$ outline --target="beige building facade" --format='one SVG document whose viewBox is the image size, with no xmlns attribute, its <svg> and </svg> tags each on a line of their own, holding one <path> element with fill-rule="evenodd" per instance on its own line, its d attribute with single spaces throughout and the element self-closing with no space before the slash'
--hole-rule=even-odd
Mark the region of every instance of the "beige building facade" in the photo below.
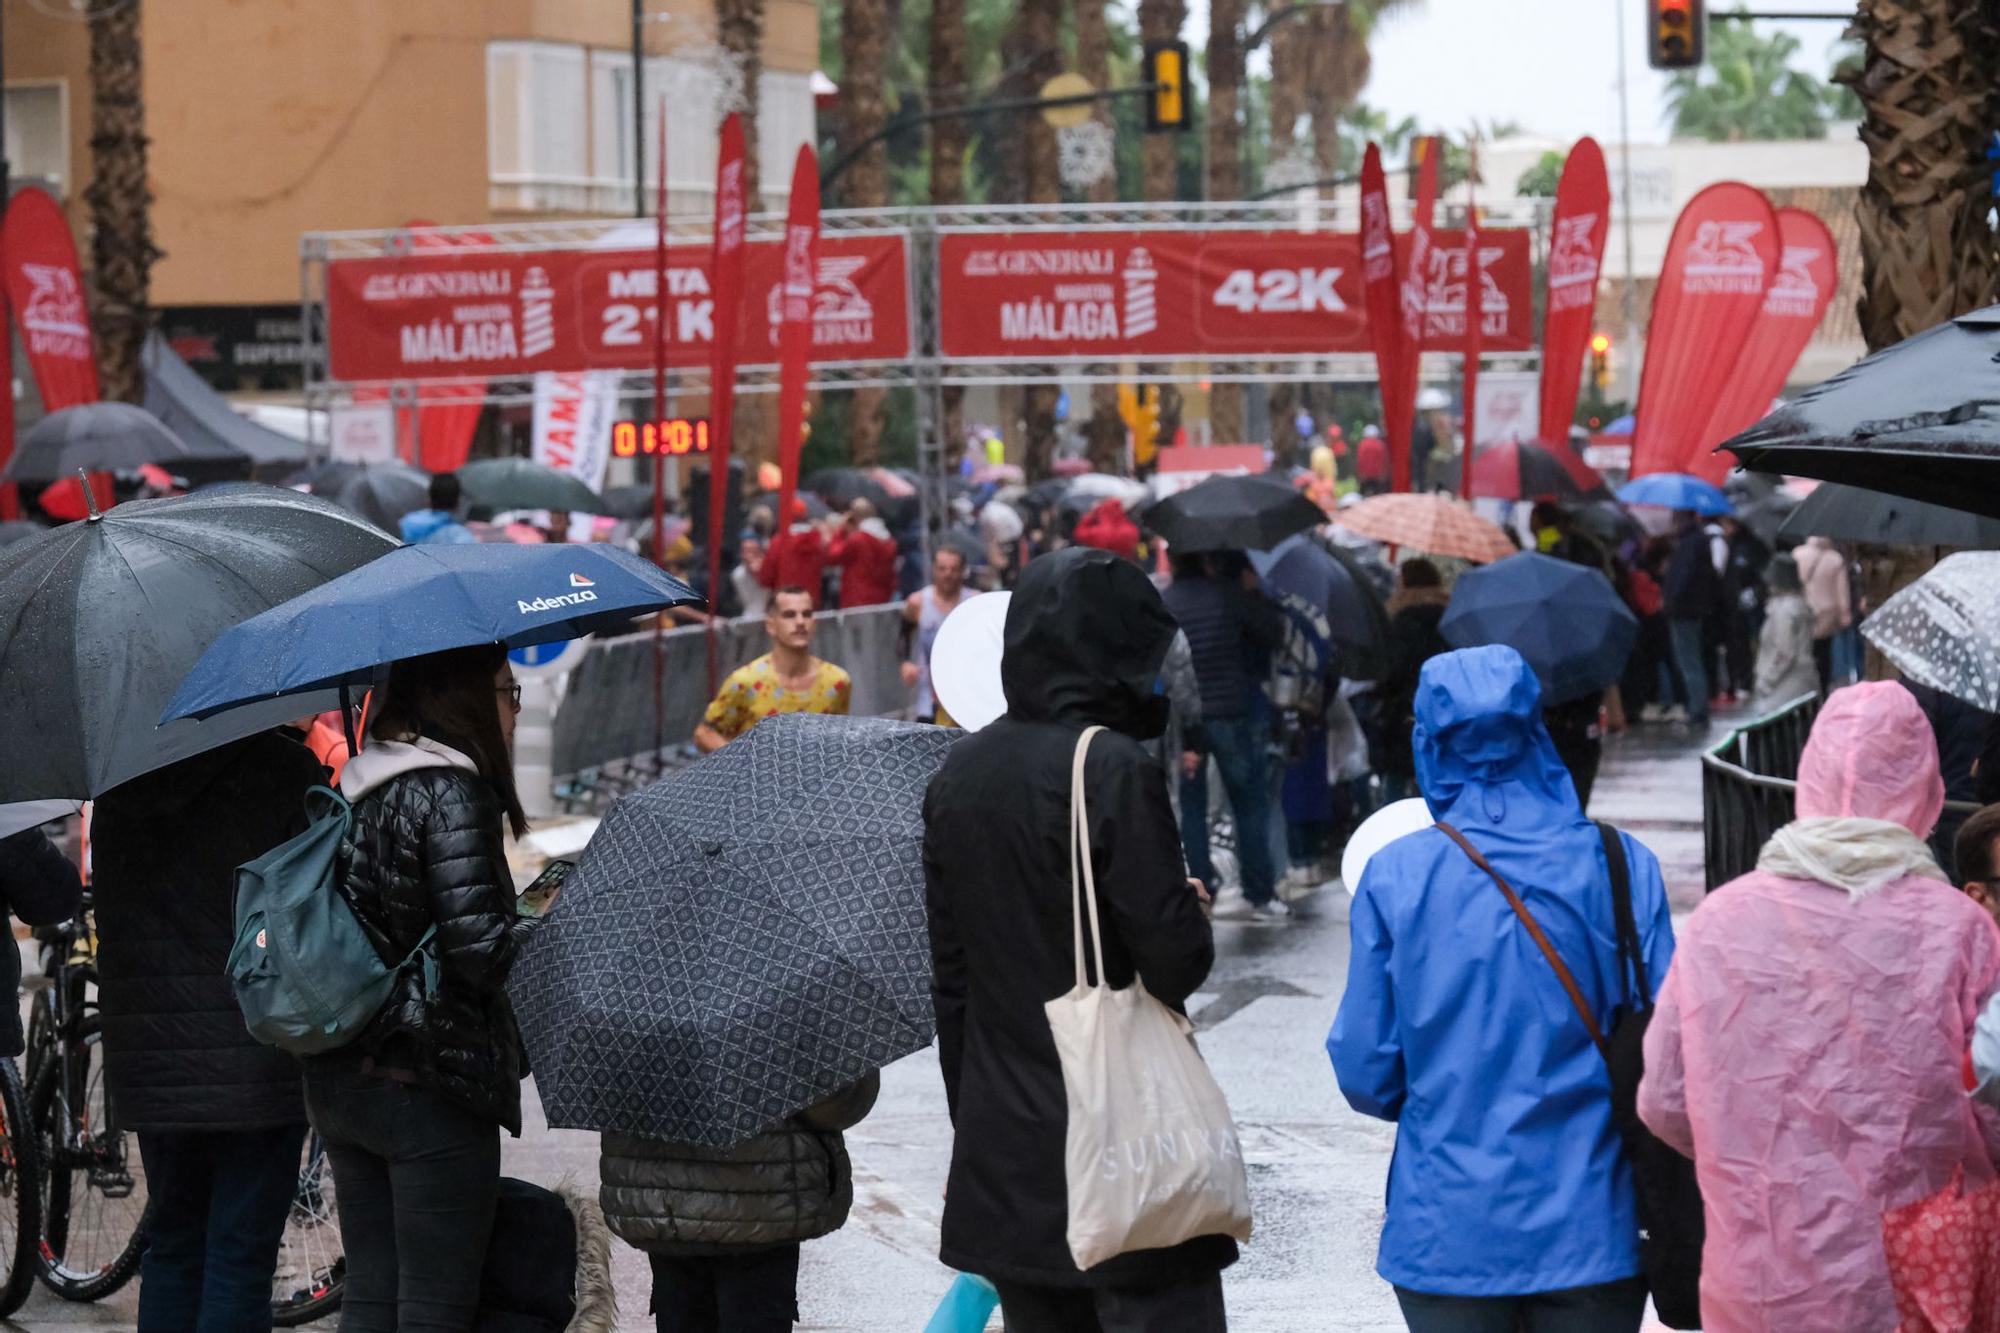
<svg viewBox="0 0 2000 1333">
<path fill-rule="evenodd" d="M 628 0 L 143 0 L 142 36 L 156 243 L 165 254 L 153 271 L 153 299 L 169 334 L 202 372 L 232 388 L 230 367 L 202 363 L 204 349 L 226 360 L 235 341 L 286 341 L 274 323 L 296 318 L 302 232 L 630 214 L 633 206 L 632 7 Z M 818 48 L 818 12 L 812 0 L 766 0 L 762 79 L 753 94 L 714 41 L 713 7 L 704 0 L 645 0 L 643 137 L 647 191 L 656 179 L 659 106 L 666 104 L 669 185 L 674 209 L 706 208 L 712 193 L 716 128 L 726 99 L 757 98 L 764 200 L 781 208 L 796 147 L 814 138 L 813 78 Z M 47 187 L 67 208 L 89 262 L 83 192 L 89 181 L 89 33 L 64 0 L 4 0 L 6 148 L 15 183 Z"/>
</svg>

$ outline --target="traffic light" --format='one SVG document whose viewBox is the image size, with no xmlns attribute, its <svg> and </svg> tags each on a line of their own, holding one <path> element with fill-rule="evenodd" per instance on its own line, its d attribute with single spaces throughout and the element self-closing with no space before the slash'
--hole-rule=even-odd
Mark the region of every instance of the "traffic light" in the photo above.
<svg viewBox="0 0 2000 1333">
<path fill-rule="evenodd" d="M 1609 388 L 1611 381 L 1611 360 L 1612 341 L 1609 335 L 1598 331 L 1590 338 L 1591 374 L 1592 383 L 1600 393 Z"/>
<path fill-rule="evenodd" d="M 1189 50 L 1184 42 L 1176 40 L 1146 42 L 1143 67 L 1144 81 L 1153 86 L 1147 102 L 1146 129 L 1150 132 L 1172 131 L 1185 132 L 1192 128 L 1191 111 L 1192 103 L 1189 79 Z"/>
<path fill-rule="evenodd" d="M 1118 388 L 1118 411 L 1131 433 L 1134 466 L 1150 466 L 1156 458 L 1158 443 L 1160 392 L 1157 386 L 1120 384 Z"/>
<path fill-rule="evenodd" d="M 1648 8 L 1647 40 L 1649 65 L 1654 69 L 1679 70 L 1697 68 L 1704 60 L 1705 38 L 1705 0 L 1647 0 Z"/>
</svg>

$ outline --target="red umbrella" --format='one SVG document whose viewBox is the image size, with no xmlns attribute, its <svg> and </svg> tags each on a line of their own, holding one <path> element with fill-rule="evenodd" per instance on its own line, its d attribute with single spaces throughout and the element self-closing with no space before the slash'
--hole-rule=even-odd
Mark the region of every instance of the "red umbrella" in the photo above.
<svg viewBox="0 0 2000 1333">
<path fill-rule="evenodd" d="M 1482 448 L 1473 458 L 1470 496 L 1508 500 L 1531 500 L 1541 498 L 1573 499 L 1605 490 L 1605 482 L 1566 445 L 1511 441 Z"/>
</svg>

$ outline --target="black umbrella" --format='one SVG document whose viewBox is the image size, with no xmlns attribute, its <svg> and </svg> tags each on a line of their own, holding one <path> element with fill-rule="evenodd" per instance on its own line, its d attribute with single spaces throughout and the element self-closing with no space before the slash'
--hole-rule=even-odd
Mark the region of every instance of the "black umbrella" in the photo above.
<svg viewBox="0 0 2000 1333">
<path fill-rule="evenodd" d="M 1838 540 L 1888 544 L 1945 546 L 1984 550 L 2000 549 L 2000 518 L 1983 515 L 1835 483 L 1822 483 L 1800 503 L 1782 527 L 1779 534 L 1800 539 L 1816 534 Z"/>
<path fill-rule="evenodd" d="M 484 459 L 462 465 L 457 471 L 464 505 L 485 507 L 497 511 L 534 509 L 596 513 L 602 512 L 605 498 L 575 476 L 525 459 Z"/>
<path fill-rule="evenodd" d="M 602 507 L 594 512 L 610 517 L 631 521 L 650 518 L 653 512 L 654 498 L 653 488 L 649 485 L 628 485 L 606 489 L 602 494 Z"/>
<path fill-rule="evenodd" d="M 351 461 L 330 460 L 300 468 L 284 478 L 282 485 L 292 488 L 305 488 L 312 494 L 325 496 L 334 493 L 349 480 L 363 471 L 366 465 Z"/>
<path fill-rule="evenodd" d="M 805 507 L 805 520 L 818 523 L 829 517 L 833 511 L 818 495 L 801 489 L 795 496 Z M 767 509 L 775 521 L 779 500 L 778 492 L 766 491 L 754 495 L 743 505 L 746 514 L 760 507 Z"/>
<path fill-rule="evenodd" d="M 622 1132 L 722 1148 L 740 1143 L 933 1039 L 921 845 L 923 792 L 960 732 L 905 723 L 792 714 L 770 718 L 714 755 L 613 805 L 548 919 L 517 960 L 510 987 L 550 1125 Z"/>
<path fill-rule="evenodd" d="M 1325 523 L 1328 517 L 1315 503 L 1281 482 L 1254 476 L 1214 476 L 1151 506 L 1145 513 L 1146 524 L 1178 554 L 1222 550 L 1271 550 L 1292 535 Z"/>
<path fill-rule="evenodd" d="M 888 526 L 895 528 L 913 519 L 919 511 L 920 500 L 915 488 L 903 477 L 886 468 L 825 468 L 807 477 L 802 488 L 814 493 L 835 510 L 845 510 L 857 499 L 868 499 Z"/>
<path fill-rule="evenodd" d="M 2000 307 L 1991 307 L 1946 322 L 1877 353 L 1808 390 L 1721 447 L 1733 450 L 1745 467 L 1840 482 L 2000 518 L 2000 393 L 1995 392 L 1995 358 L 2000 355 Z"/>
<path fill-rule="evenodd" d="M 297 492 L 263 487 L 128 503 L 97 518 L 51 530 L 0 552 L 0 734 L 7 737 L 7 762 L 0 766 L 0 802 L 50 798 L 90 799 L 133 777 L 329 705 L 295 698 L 257 705 L 213 722 L 156 726 L 161 711 L 196 660 L 225 629 L 393 549 L 394 543 L 352 514 Z"/>
<path fill-rule="evenodd" d="M 1481 448 L 1474 457 L 1471 496 L 1512 500 L 1532 500 L 1544 496 L 1570 500 L 1609 492 L 1603 481 L 1565 446 L 1554 446 L 1528 441 L 1508 441 Z M 1453 458 L 1434 466 L 1436 482 L 1454 494 L 1461 493 L 1461 459 Z M 1562 447 L 1564 456 L 1554 451 Z"/>
<path fill-rule="evenodd" d="M 206 443 L 197 445 L 184 441 L 148 411 L 128 403 L 109 401 L 83 404 L 50 413 L 26 432 L 5 470 L 3 480 L 30 483 L 46 483 L 74 476 L 80 470 L 91 472 L 131 471 L 147 464 L 166 465 L 170 470 L 203 480 L 249 476 L 251 460 L 242 453 Z"/>
<path fill-rule="evenodd" d="M 4 548 L 38 535 L 48 530 L 44 525 L 24 519 L 0 520 L 0 548 Z"/>
<path fill-rule="evenodd" d="M 401 462 L 363 466 L 336 483 L 332 492 L 321 492 L 342 508 L 359 515 L 389 534 L 400 535 L 400 521 L 403 515 L 429 507 L 429 474 Z"/>
<path fill-rule="evenodd" d="M 1336 654 L 1335 663 L 1341 677 L 1360 680 L 1378 680 L 1388 669 L 1386 650 L 1389 631 L 1387 612 L 1359 561 L 1348 551 L 1332 549 L 1301 533 L 1285 540 L 1269 553 L 1253 553 L 1250 559 L 1265 587 L 1273 593 L 1296 596 L 1324 616 Z"/>
<path fill-rule="evenodd" d="M 1565 502 L 1558 506 L 1581 532 L 1603 544 L 1615 548 L 1628 541 L 1643 540 L 1647 535 L 1644 529 L 1622 504 L 1615 499 L 1604 498 Z"/>
</svg>

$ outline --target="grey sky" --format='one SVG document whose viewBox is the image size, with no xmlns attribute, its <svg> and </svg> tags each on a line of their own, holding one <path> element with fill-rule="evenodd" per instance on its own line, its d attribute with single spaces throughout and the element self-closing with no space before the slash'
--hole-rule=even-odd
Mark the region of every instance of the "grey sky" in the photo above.
<svg viewBox="0 0 2000 1333">
<path fill-rule="evenodd" d="M 1665 75 L 1646 67 L 1641 33 L 1645 0 L 1421 0 L 1416 6 L 1381 21 L 1373 45 L 1373 72 L 1363 100 L 1396 116 L 1413 115 L 1424 129 L 1461 130 L 1473 120 L 1519 122 L 1527 131 L 1562 140 L 1590 133 L 1607 142 L 1618 138 L 1616 67 L 1618 19 L 1624 10 L 1631 84 L 1631 123 L 1634 142 L 1665 141 Z M 1827 21 L 1777 24 L 1800 39 L 1799 67 L 1823 76 L 1843 25 Z M 1189 39 L 1198 48 L 1205 43 L 1208 19 L 1207 0 L 1193 0 L 1189 7 Z M 1770 0 L 1755 9 L 1828 9 L 1840 6 L 1799 0 Z"/>
</svg>

